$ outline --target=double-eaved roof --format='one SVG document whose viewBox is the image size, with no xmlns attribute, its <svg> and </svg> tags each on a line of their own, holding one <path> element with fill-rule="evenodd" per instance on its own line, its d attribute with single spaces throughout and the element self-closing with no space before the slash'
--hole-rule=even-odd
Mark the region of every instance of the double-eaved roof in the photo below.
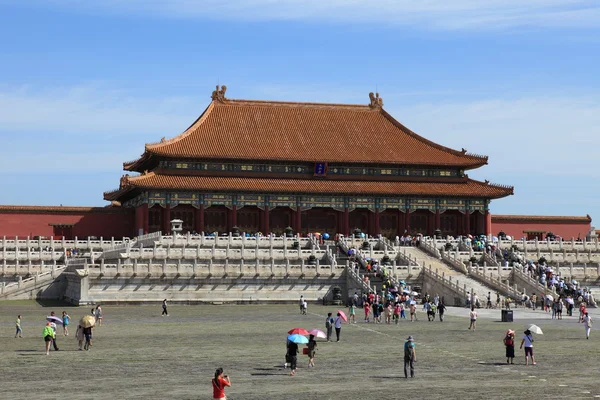
<svg viewBox="0 0 600 400">
<path fill-rule="evenodd" d="M 124 194 L 147 189 L 284 193 L 325 193 L 387 195 L 449 196 L 497 198 L 513 194 L 513 188 L 471 180 L 460 172 L 450 178 L 370 176 L 337 178 L 332 177 L 258 175 L 245 176 L 218 171 L 179 170 L 175 171 L 164 168 L 160 161 L 290 164 L 377 165 L 411 169 L 417 167 L 462 171 L 479 167 L 487 163 L 487 157 L 454 150 L 425 139 L 405 127 L 384 110 L 381 98 L 372 94 L 370 105 L 360 105 L 234 100 L 225 98 L 225 89 L 218 88 L 213 94 L 213 100 L 199 118 L 181 134 L 171 139 L 163 139 L 158 143 L 146 145 L 144 153 L 139 159 L 124 164 L 124 170 L 142 172 L 140 176 L 122 177 L 120 190 L 105 193 L 106 200 L 121 200 Z"/>
</svg>

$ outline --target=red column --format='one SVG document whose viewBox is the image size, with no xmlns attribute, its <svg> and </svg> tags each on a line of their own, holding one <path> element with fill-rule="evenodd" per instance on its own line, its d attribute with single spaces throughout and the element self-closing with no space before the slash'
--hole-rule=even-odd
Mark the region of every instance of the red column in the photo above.
<svg viewBox="0 0 600 400">
<path fill-rule="evenodd" d="M 229 230 L 230 232 L 234 226 L 237 226 L 237 206 L 235 205 L 233 205 L 231 210 L 230 211 L 231 219 L 230 217 L 231 222 L 231 226 Z"/>
<path fill-rule="evenodd" d="M 195 212 L 195 225 L 194 230 L 195 228 L 196 233 L 202 233 L 204 230 L 204 205 L 202 204 Z"/>
<path fill-rule="evenodd" d="M 350 226 L 349 215 L 349 211 L 348 207 L 345 207 L 344 212 L 344 228 L 343 232 L 344 236 L 348 236 L 350 233 Z"/>
<path fill-rule="evenodd" d="M 144 227 L 144 222 L 143 205 L 135 208 L 135 229 L 134 236 L 138 236 L 141 230 L 143 233 Z"/>
<path fill-rule="evenodd" d="M 298 206 L 296 210 L 296 215 L 295 213 L 296 221 L 296 228 L 295 226 L 296 233 L 300 234 L 302 232 L 301 219 L 301 208 Z"/>
<path fill-rule="evenodd" d="M 397 214 L 397 234 L 398 236 L 402 236 L 404 232 L 404 215 L 400 209 L 398 209 Z"/>
<path fill-rule="evenodd" d="M 468 235 L 471 233 L 470 224 L 470 212 L 467 210 L 466 209 L 464 216 L 464 226 L 465 234 Z"/>
<path fill-rule="evenodd" d="M 268 235 L 270 231 L 269 214 L 269 207 L 267 206 L 265 206 L 264 213 L 264 230 L 263 234 Z"/>
<path fill-rule="evenodd" d="M 484 233 L 485 232 L 486 235 L 490 235 L 494 234 L 492 232 L 491 215 L 489 212 L 489 210 L 485 210 Z"/>
<path fill-rule="evenodd" d="M 375 224 L 374 229 L 375 227 L 375 233 L 373 234 L 378 235 L 380 232 L 380 212 L 378 208 L 376 208 L 374 217 L 375 219 Z"/>
<path fill-rule="evenodd" d="M 143 204 L 142 208 L 143 228 L 143 233 L 148 235 L 149 231 L 149 207 L 147 203 Z"/>
<path fill-rule="evenodd" d="M 162 233 L 166 235 L 170 232 L 170 224 L 171 218 L 170 213 L 171 209 L 169 204 L 167 204 L 162 210 Z"/>
<path fill-rule="evenodd" d="M 404 216 L 405 218 L 405 225 L 404 223 L 405 231 L 408 233 L 410 233 L 410 211 L 407 209 Z"/>
</svg>

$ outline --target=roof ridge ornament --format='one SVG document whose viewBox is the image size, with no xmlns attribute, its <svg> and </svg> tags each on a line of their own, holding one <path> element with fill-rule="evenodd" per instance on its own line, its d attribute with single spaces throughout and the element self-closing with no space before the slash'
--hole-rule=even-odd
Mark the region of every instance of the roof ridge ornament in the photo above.
<svg viewBox="0 0 600 400">
<path fill-rule="evenodd" d="M 369 107 L 374 108 L 382 108 L 383 106 L 383 99 L 380 97 L 378 92 L 375 93 L 371 92 L 369 94 L 370 102 Z"/>
<path fill-rule="evenodd" d="M 226 100 L 225 94 L 227 89 L 228 88 L 224 85 L 220 86 L 216 84 L 216 90 L 213 91 L 211 96 L 212 100 L 216 100 L 222 102 Z"/>
</svg>

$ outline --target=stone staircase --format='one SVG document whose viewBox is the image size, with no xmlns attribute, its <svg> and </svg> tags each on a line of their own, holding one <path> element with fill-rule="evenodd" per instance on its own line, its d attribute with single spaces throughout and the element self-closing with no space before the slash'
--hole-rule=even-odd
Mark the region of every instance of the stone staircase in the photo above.
<svg viewBox="0 0 600 400">
<path fill-rule="evenodd" d="M 495 302 L 495 294 L 496 290 L 485 285 L 473 279 L 458 271 L 453 269 L 440 260 L 419 249 L 414 247 L 407 246 L 399 249 L 400 251 L 404 252 L 425 268 L 431 267 L 433 271 L 437 270 L 438 274 L 443 275 L 448 278 L 451 277 L 453 282 L 458 282 L 460 286 L 466 285 L 469 292 L 472 291 L 477 294 L 481 305 L 485 308 L 485 298 L 489 292 L 491 292 L 493 301 Z"/>
</svg>

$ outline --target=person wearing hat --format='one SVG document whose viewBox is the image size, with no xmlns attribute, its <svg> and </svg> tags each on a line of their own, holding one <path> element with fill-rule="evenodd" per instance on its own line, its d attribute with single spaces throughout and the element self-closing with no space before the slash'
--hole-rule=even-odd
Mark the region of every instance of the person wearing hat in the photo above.
<svg viewBox="0 0 600 400">
<path fill-rule="evenodd" d="M 514 348 L 515 343 L 514 342 L 515 337 L 515 333 L 513 330 L 509 329 L 507 332 L 503 341 L 506 348 L 506 352 L 507 364 L 514 364 L 514 359 L 515 355 Z"/>
<path fill-rule="evenodd" d="M 414 378 L 414 362 L 416 362 L 416 350 L 413 337 L 409 336 L 406 340 L 404 347 L 404 372 L 405 378 L 408 378 L 408 368 L 410 368 L 410 372 L 411 378 Z"/>
</svg>

